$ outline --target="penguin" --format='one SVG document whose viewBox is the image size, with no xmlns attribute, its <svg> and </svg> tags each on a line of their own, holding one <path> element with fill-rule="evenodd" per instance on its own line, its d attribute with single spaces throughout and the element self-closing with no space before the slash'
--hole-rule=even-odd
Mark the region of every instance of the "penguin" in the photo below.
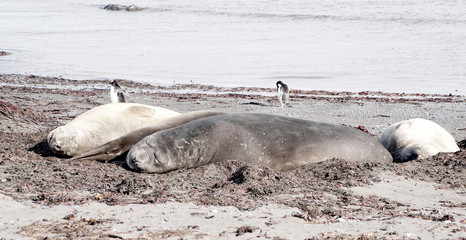
<svg viewBox="0 0 466 240">
<path fill-rule="evenodd" d="M 278 81 L 276 84 L 277 88 L 278 98 L 280 102 L 282 108 L 286 106 L 288 104 L 289 98 L 289 90 L 288 86 L 281 81 Z"/>
<path fill-rule="evenodd" d="M 125 103 L 126 101 L 124 94 L 125 91 L 120 87 L 116 81 L 117 80 L 113 80 L 110 84 L 111 84 L 110 95 L 112 104 L 113 103 Z"/>
</svg>

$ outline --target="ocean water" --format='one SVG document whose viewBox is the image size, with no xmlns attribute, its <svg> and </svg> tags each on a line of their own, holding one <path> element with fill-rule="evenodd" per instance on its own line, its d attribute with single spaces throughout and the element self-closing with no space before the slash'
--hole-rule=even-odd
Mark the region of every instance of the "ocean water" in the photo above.
<svg viewBox="0 0 466 240">
<path fill-rule="evenodd" d="M 290 89 L 352 91 L 380 91 L 389 92 L 466 94 L 466 1 L 462 0 L 282 0 L 146 0 L 113 2 L 98 0 L 0 0 L 0 51 L 7 51 L 13 54 L 0 57 L 0 73 L 13 73 L 58 76 L 75 79 L 125 79 L 164 85 L 176 83 L 193 83 L 235 87 L 241 86 L 275 87 L 275 82 L 281 80 L 289 85 Z M 138 12 L 110 11 L 102 9 L 107 3 L 134 4 L 147 9 Z"/>
</svg>

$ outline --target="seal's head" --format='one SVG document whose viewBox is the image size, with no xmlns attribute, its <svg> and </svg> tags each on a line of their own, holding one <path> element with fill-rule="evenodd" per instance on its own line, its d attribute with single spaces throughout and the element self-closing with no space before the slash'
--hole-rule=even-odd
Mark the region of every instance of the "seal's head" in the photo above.
<svg viewBox="0 0 466 240">
<path fill-rule="evenodd" d="M 73 132 L 67 131 L 67 129 L 62 127 L 59 127 L 53 131 L 48 134 L 47 139 L 48 144 L 51 150 L 56 154 L 62 156 L 72 156 L 77 152 L 78 146 L 77 140 L 78 136 L 79 135 Z"/>
<path fill-rule="evenodd" d="M 418 159 L 423 159 L 436 154 L 440 152 L 434 145 L 428 143 L 418 144 L 420 143 L 415 143 L 409 145 L 402 149 L 402 150 L 398 156 L 395 156 L 394 161 L 397 162 L 404 162 L 413 160 Z"/>
<path fill-rule="evenodd" d="M 128 166 L 135 171 L 151 173 L 164 173 L 168 172 L 177 168 L 177 165 L 175 161 L 174 156 L 171 156 L 172 151 L 167 147 L 167 144 L 156 144 L 157 141 L 152 140 L 155 136 L 150 136 L 145 138 L 132 147 L 128 153 L 126 159 Z"/>
<path fill-rule="evenodd" d="M 157 132 L 144 138 L 134 145 L 128 153 L 126 159 L 128 165 L 131 169 L 142 172 L 153 173 L 164 173 L 181 168 L 190 168 L 200 166 L 209 163 L 213 155 L 217 152 L 215 143 L 206 140 L 208 127 L 199 127 L 194 120 L 194 127 L 188 124 L 185 124 L 178 127 Z M 203 123 L 201 118 L 199 123 Z"/>
</svg>

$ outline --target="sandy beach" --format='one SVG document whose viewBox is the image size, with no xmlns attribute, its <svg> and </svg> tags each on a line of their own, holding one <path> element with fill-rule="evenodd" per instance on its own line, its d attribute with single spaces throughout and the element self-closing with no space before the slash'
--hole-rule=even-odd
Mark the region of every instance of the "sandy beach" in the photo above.
<svg viewBox="0 0 466 240">
<path fill-rule="evenodd" d="M 45 138 L 51 130 L 68 122 L 89 109 L 110 102 L 108 81 L 99 80 L 77 81 L 62 78 L 27 75 L 0 74 L 0 239 L 439 239 L 466 239 L 466 151 L 464 147 L 457 153 L 441 153 L 430 158 L 403 163 L 377 164 L 352 163 L 341 159 L 330 159 L 324 162 L 309 164 L 297 169 L 283 172 L 235 161 L 222 162 L 193 169 L 182 169 L 160 175 L 139 173 L 129 170 L 123 157 L 107 163 L 92 160 L 74 161 L 54 156 L 48 147 Z M 389 125 L 405 119 L 422 118 L 434 121 L 451 133 L 458 143 L 466 138 L 466 99 L 460 95 L 410 94 L 401 93 L 302 91 L 291 88 L 291 107 L 281 108 L 273 88 L 224 88 L 195 84 L 167 86 L 157 86 L 120 79 L 119 84 L 128 92 L 127 101 L 162 107 L 183 113 L 210 109 L 232 113 L 254 112 L 275 114 L 350 126 L 365 130 L 375 138 Z"/>
</svg>

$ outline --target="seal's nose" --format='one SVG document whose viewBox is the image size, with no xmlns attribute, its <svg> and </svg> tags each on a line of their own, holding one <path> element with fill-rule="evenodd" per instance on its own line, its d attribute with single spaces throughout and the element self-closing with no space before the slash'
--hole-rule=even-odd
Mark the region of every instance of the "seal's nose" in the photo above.
<svg viewBox="0 0 466 240">
<path fill-rule="evenodd" d="M 150 161 L 150 157 L 148 153 L 145 149 L 139 148 L 134 148 L 136 149 L 131 149 L 128 154 L 126 160 L 129 167 L 134 170 L 139 171 L 143 171 L 146 170 L 140 167 L 143 166 L 149 161 Z"/>
</svg>

